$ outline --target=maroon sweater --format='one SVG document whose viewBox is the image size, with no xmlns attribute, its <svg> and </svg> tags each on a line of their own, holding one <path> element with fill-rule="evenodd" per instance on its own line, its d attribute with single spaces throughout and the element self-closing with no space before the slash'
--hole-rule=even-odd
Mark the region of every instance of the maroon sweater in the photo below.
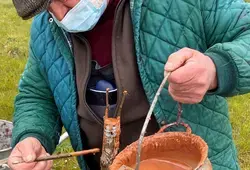
<svg viewBox="0 0 250 170">
<path fill-rule="evenodd" d="M 112 32 L 114 17 L 116 7 L 118 4 L 120 0 L 110 0 L 109 4 L 106 10 L 101 18 L 95 27 L 90 31 L 85 33 L 85 36 L 89 42 L 92 50 L 92 60 L 96 60 L 101 67 L 105 66 L 111 63 L 112 63 Z"/>
</svg>

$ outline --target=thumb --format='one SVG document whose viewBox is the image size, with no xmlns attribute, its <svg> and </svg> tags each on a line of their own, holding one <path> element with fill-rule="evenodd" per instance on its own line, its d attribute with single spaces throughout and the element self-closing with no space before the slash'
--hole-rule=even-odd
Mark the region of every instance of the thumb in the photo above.
<svg viewBox="0 0 250 170">
<path fill-rule="evenodd" d="M 22 154 L 22 157 L 25 162 L 33 162 L 42 151 L 42 147 L 40 143 L 37 139 L 33 138 L 26 138 L 26 139 L 22 141 L 20 145 L 18 147 L 20 148 L 18 148 Z"/>
<path fill-rule="evenodd" d="M 169 72 L 173 72 L 174 71 L 185 64 L 185 62 L 193 56 L 193 50 L 188 48 L 184 48 L 170 55 L 166 64 L 165 65 L 165 71 Z"/>
</svg>

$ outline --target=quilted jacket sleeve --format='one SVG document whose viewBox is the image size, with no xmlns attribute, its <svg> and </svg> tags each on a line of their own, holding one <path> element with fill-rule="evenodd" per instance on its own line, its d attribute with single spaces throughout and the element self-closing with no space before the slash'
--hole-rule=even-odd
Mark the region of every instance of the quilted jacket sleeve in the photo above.
<svg viewBox="0 0 250 170">
<path fill-rule="evenodd" d="M 59 139 L 62 126 L 62 124 L 51 92 L 46 81 L 45 77 L 41 74 L 39 66 L 39 62 L 34 55 L 31 47 L 30 49 L 30 53 L 27 65 L 23 74 L 20 81 L 19 88 L 19 93 L 16 98 L 15 102 L 14 123 L 13 136 L 12 145 L 15 146 L 18 142 L 27 137 L 35 137 L 40 141 L 47 151 L 47 152 L 52 153 L 55 149 L 57 143 Z"/>
<path fill-rule="evenodd" d="M 250 5 L 246 3 L 242 0 L 202 0 L 202 11 L 205 34 L 206 34 L 207 45 L 208 49 L 205 53 L 206 55 L 211 57 L 215 64 L 217 69 L 218 85 L 218 89 L 212 93 L 226 97 L 250 92 Z"/>
</svg>

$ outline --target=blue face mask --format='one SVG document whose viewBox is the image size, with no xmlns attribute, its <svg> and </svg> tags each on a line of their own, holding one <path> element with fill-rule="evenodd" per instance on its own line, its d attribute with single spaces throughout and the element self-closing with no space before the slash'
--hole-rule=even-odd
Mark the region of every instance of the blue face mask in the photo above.
<svg viewBox="0 0 250 170">
<path fill-rule="evenodd" d="M 75 33 L 79 32 L 83 32 L 91 30 L 97 23 L 107 7 L 107 0 L 80 0 L 80 2 L 66 14 L 64 18 L 60 21 L 59 22 L 53 14 L 52 15 L 53 17 L 58 26 L 62 28 L 68 32 Z"/>
</svg>

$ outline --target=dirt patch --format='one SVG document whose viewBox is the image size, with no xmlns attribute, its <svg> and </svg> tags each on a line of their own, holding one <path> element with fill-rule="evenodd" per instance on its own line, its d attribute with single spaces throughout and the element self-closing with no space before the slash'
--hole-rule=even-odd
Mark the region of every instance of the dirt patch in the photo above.
<svg viewBox="0 0 250 170">
<path fill-rule="evenodd" d="M 0 151 L 5 149 L 10 148 L 12 134 L 12 130 L 13 126 L 11 123 L 3 121 L 0 120 Z"/>
</svg>

